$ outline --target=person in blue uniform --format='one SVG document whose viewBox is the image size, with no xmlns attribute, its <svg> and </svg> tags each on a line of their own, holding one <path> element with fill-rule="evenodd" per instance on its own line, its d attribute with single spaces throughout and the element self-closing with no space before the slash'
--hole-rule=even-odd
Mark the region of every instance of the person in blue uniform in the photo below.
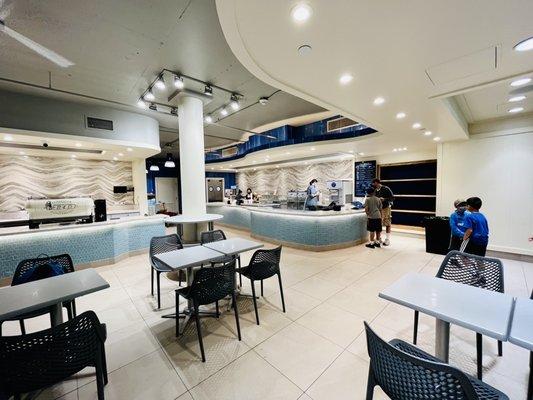
<svg viewBox="0 0 533 400">
<path fill-rule="evenodd" d="M 319 197 L 319 191 L 315 184 L 319 181 L 316 179 L 314 179 L 310 181 L 310 182 L 306 192 L 307 196 L 306 201 L 306 208 L 309 210 L 313 211 L 317 210 L 317 208 Z"/>
<path fill-rule="evenodd" d="M 472 197 L 467 200 L 467 209 L 470 213 L 465 218 L 464 223 L 465 233 L 462 240 L 467 242 L 464 252 L 485 257 L 489 236 L 489 229 L 487 220 L 483 214 L 479 211 L 482 205 L 482 200 L 477 197 Z"/>
<path fill-rule="evenodd" d="M 449 247 L 448 251 L 456 250 L 460 250 L 466 228 L 464 226 L 464 221 L 467 214 L 470 212 L 466 210 L 467 206 L 466 200 L 462 199 L 458 199 L 453 203 L 456 209 L 450 216 L 450 221 L 451 235 Z"/>
</svg>

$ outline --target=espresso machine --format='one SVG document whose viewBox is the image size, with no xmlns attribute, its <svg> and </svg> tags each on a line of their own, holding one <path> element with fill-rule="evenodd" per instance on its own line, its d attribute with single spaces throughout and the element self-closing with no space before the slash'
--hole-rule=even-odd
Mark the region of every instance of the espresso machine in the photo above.
<svg viewBox="0 0 533 400">
<path fill-rule="evenodd" d="M 329 192 L 329 201 L 334 202 L 338 205 L 343 206 L 353 201 L 353 187 L 354 183 L 353 180 L 347 179 L 339 179 L 335 180 L 331 180 L 326 182 L 326 186 Z"/>
</svg>

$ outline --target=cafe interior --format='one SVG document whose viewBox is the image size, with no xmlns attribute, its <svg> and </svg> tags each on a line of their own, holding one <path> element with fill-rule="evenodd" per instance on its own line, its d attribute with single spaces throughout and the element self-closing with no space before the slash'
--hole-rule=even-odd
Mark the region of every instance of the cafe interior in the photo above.
<svg viewBox="0 0 533 400">
<path fill-rule="evenodd" d="M 490 399 L 533 400 L 533 23 L 533 1 L 501 1 L 391 2 L 331 0 L 258 0 L 62 1 L 0 0 L 0 399 L 65 400 L 185 400 Z"/>
</svg>

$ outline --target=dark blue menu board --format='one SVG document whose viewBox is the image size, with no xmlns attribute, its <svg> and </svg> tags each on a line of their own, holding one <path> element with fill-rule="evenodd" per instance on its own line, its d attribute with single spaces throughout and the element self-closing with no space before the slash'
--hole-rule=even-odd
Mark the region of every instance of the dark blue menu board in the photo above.
<svg viewBox="0 0 533 400">
<path fill-rule="evenodd" d="M 376 178 L 376 160 L 366 161 L 355 162 L 355 197 L 364 197 L 367 189 L 371 186 L 373 178 Z"/>
</svg>

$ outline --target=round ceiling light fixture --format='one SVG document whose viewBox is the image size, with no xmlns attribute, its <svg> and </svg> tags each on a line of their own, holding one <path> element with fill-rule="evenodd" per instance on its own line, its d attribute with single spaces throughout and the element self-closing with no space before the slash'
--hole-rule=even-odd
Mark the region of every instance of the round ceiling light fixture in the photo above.
<svg viewBox="0 0 533 400">
<path fill-rule="evenodd" d="M 433 140 L 437 142 L 441 140 L 440 137 L 436 136 L 438 137 L 434 137 Z"/>
<path fill-rule="evenodd" d="M 374 99 L 373 104 L 377 106 L 384 104 L 385 100 L 383 97 L 378 97 Z"/>
<path fill-rule="evenodd" d="M 531 37 L 529 38 L 524 40 L 515 45 L 513 48 L 516 51 L 522 52 L 526 51 L 533 50 L 533 37 Z"/>
<path fill-rule="evenodd" d="M 518 102 L 523 100 L 527 98 L 526 97 L 525 95 L 519 95 L 517 96 L 516 96 L 509 98 L 508 102 Z"/>
<path fill-rule="evenodd" d="M 339 79 L 340 84 L 345 85 L 349 83 L 353 80 L 353 75 L 352 75 L 349 73 L 343 73 Z"/>
<path fill-rule="evenodd" d="M 402 112 L 400 112 L 396 114 L 396 118 L 399 119 L 404 119 L 406 117 L 406 113 Z"/>
<path fill-rule="evenodd" d="M 421 128 L 421 124 L 417 122 L 415 122 L 414 124 L 413 122 L 412 128 L 415 129 L 419 129 Z"/>
<path fill-rule="evenodd" d="M 424 133 L 425 136 L 430 136 L 432 135 L 432 131 L 428 130 L 427 129 Z"/>
<path fill-rule="evenodd" d="M 302 45 L 298 47 L 298 51 L 299 55 L 303 56 L 307 55 L 312 52 L 312 48 L 311 46 L 306 44 L 307 45 Z"/>
<path fill-rule="evenodd" d="M 516 80 L 512 82 L 511 81 L 511 86 L 516 87 L 524 85 L 529 83 L 530 81 L 531 83 L 531 78 L 523 78 Z"/>
<path fill-rule="evenodd" d="M 291 10 L 291 16 L 295 22 L 300 23 L 302 23 L 308 20 L 311 16 L 313 12 L 312 8 L 306 3 L 302 3 L 295 5 Z"/>
</svg>

